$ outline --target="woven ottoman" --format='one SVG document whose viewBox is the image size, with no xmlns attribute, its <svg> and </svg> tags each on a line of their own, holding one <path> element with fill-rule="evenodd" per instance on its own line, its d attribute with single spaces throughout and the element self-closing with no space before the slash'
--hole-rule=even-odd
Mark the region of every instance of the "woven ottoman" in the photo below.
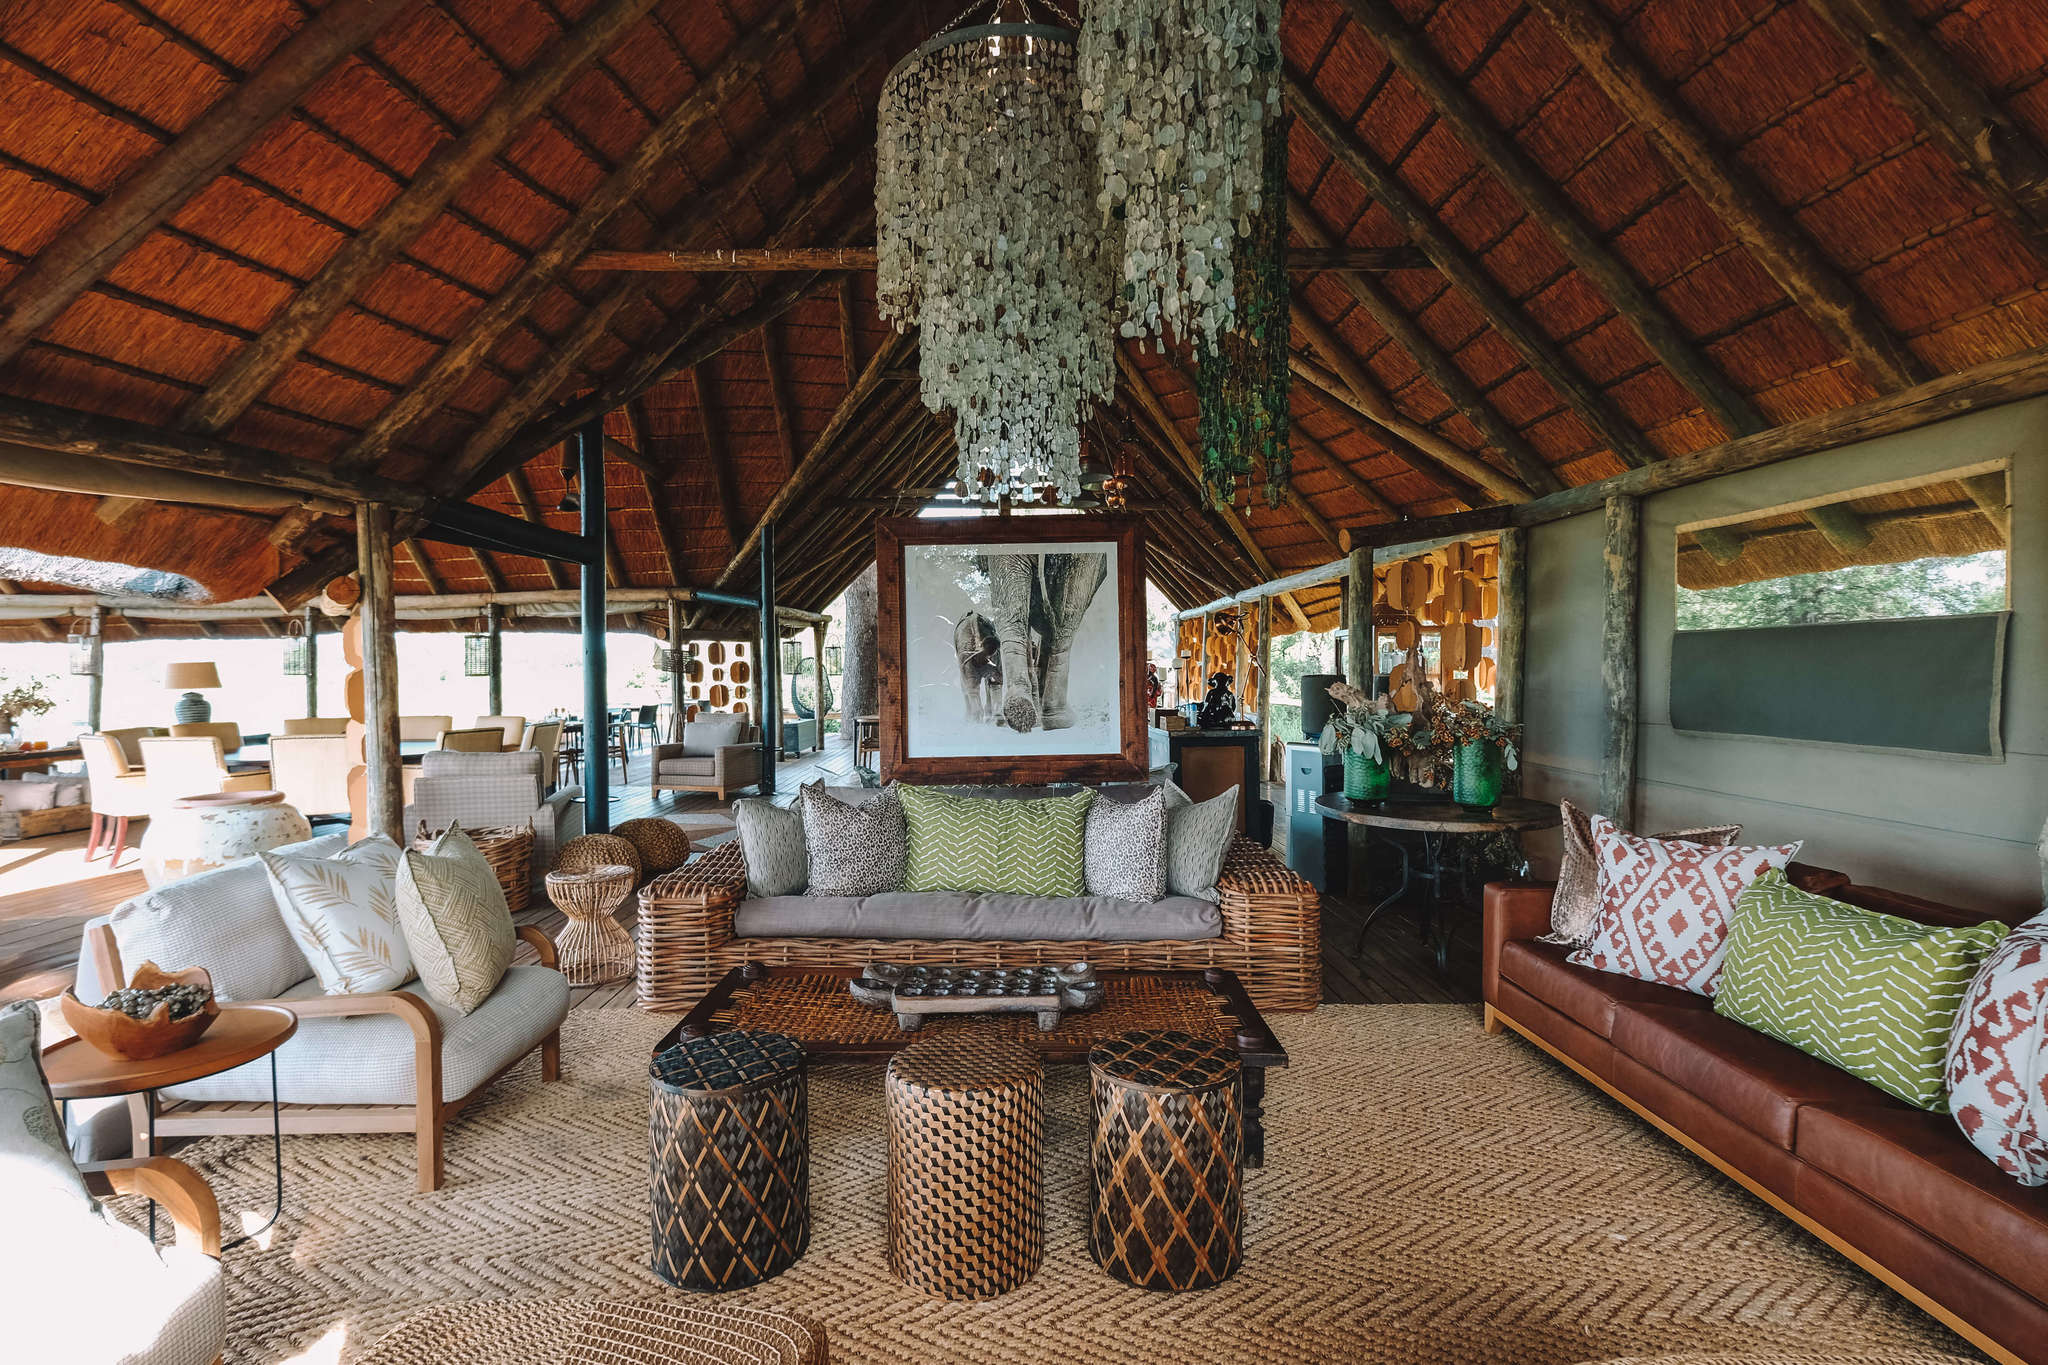
<svg viewBox="0 0 2048 1365">
<path fill-rule="evenodd" d="M 653 1273 L 669 1285 L 698 1291 L 721 1291 L 751 1285 L 781 1272 L 801 1257 L 808 1245 L 807 1077 L 802 1046 L 787 1036 L 764 1032 L 730 1031 L 690 1040 L 656 1054 L 651 1064 L 650 1147 Z"/>
<path fill-rule="evenodd" d="M 887 1069 L 886 1095 L 889 1154 L 888 1258 L 892 1273 L 911 1287 L 948 1300 L 985 1300 L 1021 1286 L 1037 1272 L 1043 1255 L 1042 1153 L 1044 1093 L 1043 1068 L 1035 1050 L 1007 1041 L 937 1037 L 912 1043 L 895 1054 Z"/>
<path fill-rule="evenodd" d="M 1177 1032 L 1134 1031 L 1097 1044 L 1089 1054 L 1094 1117 L 1091 1150 L 1090 1253 L 1114 1277 L 1138 1288 L 1179 1291 L 1210 1287 L 1231 1277 L 1240 1268 L 1242 1200 L 1240 1169 L 1243 1152 L 1240 1063 L 1231 1043 Z"/>
<path fill-rule="evenodd" d="M 599 865 L 584 871 L 552 871 L 544 877 L 549 899 L 564 915 L 566 923 L 554 938 L 558 968 L 571 986 L 585 986 L 625 980 L 634 974 L 635 946 L 631 935 L 616 920 L 615 911 L 634 890 L 635 875 L 632 867 L 621 865 Z"/>
</svg>

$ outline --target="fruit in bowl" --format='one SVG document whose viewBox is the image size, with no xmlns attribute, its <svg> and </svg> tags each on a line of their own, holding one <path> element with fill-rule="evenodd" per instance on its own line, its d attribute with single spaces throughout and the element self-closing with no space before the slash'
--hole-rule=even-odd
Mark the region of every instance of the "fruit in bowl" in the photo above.
<svg viewBox="0 0 2048 1365">
<path fill-rule="evenodd" d="M 128 987 L 110 993 L 98 1006 L 87 1005 L 67 988 L 59 1002 L 63 1018 L 83 1040 L 105 1054 L 132 1060 L 154 1059 L 189 1047 L 199 1039 L 219 1014 L 207 970 L 196 967 L 168 973 L 152 962 L 144 962 L 131 975 Z"/>
</svg>

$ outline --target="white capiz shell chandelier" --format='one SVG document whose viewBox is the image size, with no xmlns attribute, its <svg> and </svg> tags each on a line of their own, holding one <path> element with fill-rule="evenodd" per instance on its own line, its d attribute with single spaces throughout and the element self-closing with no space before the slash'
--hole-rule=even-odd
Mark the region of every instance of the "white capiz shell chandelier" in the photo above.
<svg viewBox="0 0 2048 1365">
<path fill-rule="evenodd" d="M 1279 51 L 1281 0 L 1089 0 L 1078 45 L 1078 73 L 1089 131 L 1096 141 L 1100 172 L 1099 220 L 1109 223 L 1122 210 L 1123 335 L 1213 344 L 1235 321 L 1232 245 L 1259 207 L 1263 169 L 1262 125 L 1280 112 Z"/>
<path fill-rule="evenodd" d="M 1092 403 L 1109 397 L 1113 386 L 1115 245 L 1101 227 L 1094 143 L 1083 126 L 1073 29 L 1033 24 L 992 24 L 953 30 L 923 45 L 889 73 L 877 112 L 877 309 L 900 328 L 919 327 L 921 395 L 929 409 L 954 412 L 962 494 L 1027 498 L 1049 483 L 1063 503 L 1080 493 L 1080 426 Z"/>
</svg>

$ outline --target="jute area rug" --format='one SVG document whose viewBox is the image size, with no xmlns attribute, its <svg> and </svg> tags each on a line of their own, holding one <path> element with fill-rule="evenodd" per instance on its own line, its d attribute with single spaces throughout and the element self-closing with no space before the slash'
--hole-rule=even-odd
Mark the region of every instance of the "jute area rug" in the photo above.
<svg viewBox="0 0 2048 1365">
<path fill-rule="evenodd" d="M 1162 1361 L 1574 1362 L 1618 1359 L 1927 1365 L 1978 1358 L 1944 1329 L 1520 1040 L 1483 1035 L 1472 1006 L 1333 1006 L 1273 1020 L 1294 1061 L 1269 1084 L 1268 1166 L 1246 1174 L 1245 1268 L 1223 1287 L 1190 1295 L 1149 1294 L 1108 1279 L 1085 1251 L 1087 1092 L 1080 1068 L 1052 1071 L 1046 1151 L 1047 1257 L 1034 1281 L 983 1305 L 937 1302 L 897 1285 L 885 1268 L 886 1159 L 879 1066 L 814 1069 L 811 1092 L 813 1239 L 794 1269 L 728 1301 L 798 1311 L 825 1324 L 834 1362 L 962 1361 L 1008 1363 Z M 564 1030 L 562 1083 L 544 1086 L 529 1059 L 451 1128 L 444 1190 L 416 1194 L 410 1139 L 383 1135 L 287 1138 L 287 1211 L 267 1244 L 227 1252 L 231 1362 L 352 1360 L 423 1310 L 468 1319 L 485 1340 L 504 1332 L 502 1360 L 548 1365 L 547 1332 L 521 1343 L 517 1324 L 548 1321 L 533 1301 L 670 1294 L 648 1272 L 647 1055 L 673 1019 L 610 1009 L 572 1014 Z M 186 1150 L 232 1210 L 268 1208 L 268 1140 L 214 1138 Z"/>
</svg>

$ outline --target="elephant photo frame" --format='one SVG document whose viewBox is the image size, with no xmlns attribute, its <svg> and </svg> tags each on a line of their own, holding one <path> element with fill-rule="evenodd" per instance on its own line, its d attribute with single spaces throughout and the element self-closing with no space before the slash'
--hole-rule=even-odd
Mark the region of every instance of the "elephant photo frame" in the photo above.
<svg viewBox="0 0 2048 1365">
<path fill-rule="evenodd" d="M 952 519 L 885 519 L 877 523 L 880 760 L 883 779 L 980 785 L 1142 780 L 1148 768 L 1143 705 L 1144 617 L 1142 533 L 1132 519 L 1085 516 Z"/>
</svg>

